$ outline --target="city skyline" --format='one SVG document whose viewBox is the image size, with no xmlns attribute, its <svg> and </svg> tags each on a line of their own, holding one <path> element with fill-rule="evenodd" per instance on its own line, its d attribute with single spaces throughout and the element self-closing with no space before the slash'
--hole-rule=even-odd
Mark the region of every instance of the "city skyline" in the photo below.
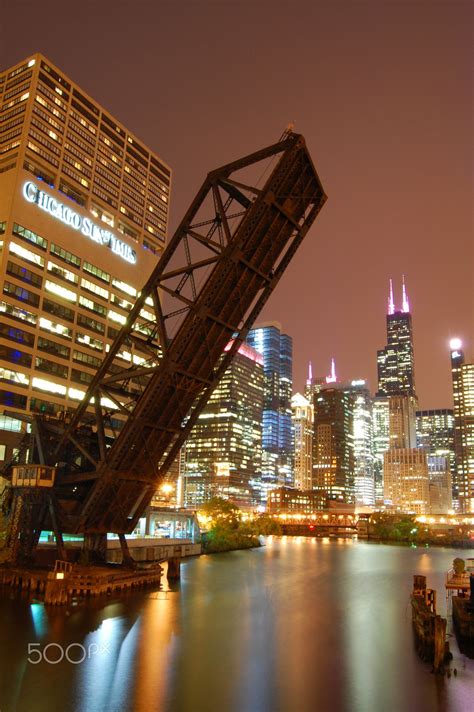
<svg viewBox="0 0 474 712">
<path fill-rule="evenodd" d="M 5 8 L 4 21 L 10 26 L 18 25 L 20 8 L 28 10 L 29 21 L 18 36 L 4 40 L 0 56 L 4 68 L 39 50 L 71 76 L 114 115 L 120 115 L 142 141 L 159 152 L 174 170 L 174 193 L 171 205 L 170 235 L 207 171 L 277 139 L 290 121 L 304 134 L 314 154 L 329 197 L 317 231 L 312 229 L 261 317 L 279 321 L 295 341 L 295 390 L 302 390 L 309 359 L 318 373 L 335 355 L 341 380 L 365 377 L 374 391 L 377 367 L 372 355 L 382 342 L 388 280 L 405 273 L 416 327 L 414 337 L 421 408 L 452 407 L 448 340 L 462 338 L 467 359 L 472 359 L 473 337 L 472 275 L 471 156 L 472 77 L 470 69 L 470 8 L 463 4 L 429 3 L 428 21 L 425 2 L 407 5 L 346 2 L 331 8 L 301 4 L 305 21 L 300 23 L 298 47 L 293 42 L 290 60 L 282 50 L 287 31 L 285 4 L 272 4 L 272 33 L 267 29 L 268 3 L 232 4 L 216 12 L 214 3 L 150 6 L 141 18 L 133 13 L 133 35 L 127 34 L 107 2 L 94 10 L 99 20 L 91 26 L 85 17 L 75 17 L 78 35 L 87 33 L 91 47 L 100 47 L 100 65 L 97 52 L 86 53 L 69 41 L 68 20 L 54 0 L 47 11 L 28 2 Z M 239 91 L 230 111 L 224 92 L 216 91 L 216 71 L 226 86 Z M 219 62 L 230 44 L 234 47 L 232 64 Z M 59 32 L 50 33 L 49 21 L 53 13 Z M 154 44 L 155 26 L 161 27 L 159 47 Z M 179 56 L 175 53 L 174 37 L 182 37 Z M 244 43 L 233 43 L 236 36 L 245 38 Z"/>
</svg>

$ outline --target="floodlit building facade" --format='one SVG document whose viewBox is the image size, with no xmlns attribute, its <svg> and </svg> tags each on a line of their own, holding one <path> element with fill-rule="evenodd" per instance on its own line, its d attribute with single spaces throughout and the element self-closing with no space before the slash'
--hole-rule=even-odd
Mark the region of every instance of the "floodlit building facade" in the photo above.
<svg viewBox="0 0 474 712">
<path fill-rule="evenodd" d="M 223 375 L 190 433 L 185 445 L 183 473 L 184 485 L 184 503 L 187 508 L 198 509 L 200 505 L 215 496 L 226 498 L 243 508 L 249 508 L 260 504 L 262 496 L 261 474 L 262 468 L 262 419 L 265 383 L 262 356 L 244 342 Z"/>
<path fill-rule="evenodd" d="M 417 514 L 426 514 L 430 512 L 429 491 L 429 479 L 427 455 L 422 448 L 393 448 L 386 451 L 384 457 L 384 490 L 385 502 L 397 510 L 407 512 L 413 512 Z"/>
<path fill-rule="evenodd" d="M 312 490 L 312 464 L 313 432 L 314 411 L 312 403 L 298 392 L 292 398 L 291 402 L 293 417 L 294 443 L 295 444 L 294 461 L 294 470 L 295 488 L 302 490 Z"/>
<path fill-rule="evenodd" d="M 0 463 L 11 459 L 27 426 L 28 414 L 42 412 L 56 417 L 74 409 L 83 396 L 107 349 L 126 319 L 136 296 L 156 263 L 166 241 L 171 183 L 170 167 L 53 64 L 39 53 L 0 73 L 0 398 Z M 117 354 L 116 368 L 146 360 L 143 354 L 131 348 Z M 112 420 L 116 405 L 110 402 Z M 144 308 L 143 325 L 148 316 Z"/>
<path fill-rule="evenodd" d="M 353 433 L 354 455 L 354 472 L 355 504 L 365 506 L 375 506 L 375 464 L 373 418 L 373 403 L 372 398 L 364 380 L 353 380 L 348 390 L 353 398 Z"/>
</svg>

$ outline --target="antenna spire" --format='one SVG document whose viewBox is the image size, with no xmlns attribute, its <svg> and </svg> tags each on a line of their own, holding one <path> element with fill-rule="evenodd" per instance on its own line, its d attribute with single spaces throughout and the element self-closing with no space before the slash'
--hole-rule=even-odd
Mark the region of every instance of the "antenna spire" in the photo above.
<svg viewBox="0 0 474 712">
<path fill-rule="evenodd" d="M 307 385 L 311 385 L 312 383 L 312 364 L 310 360 L 309 362 L 308 377 L 307 381 Z"/>
<path fill-rule="evenodd" d="M 393 315 L 395 312 L 395 307 L 393 293 L 393 285 L 392 280 L 390 277 L 389 284 L 389 288 L 388 309 L 388 315 Z"/>
<path fill-rule="evenodd" d="M 411 310 L 410 309 L 408 298 L 406 293 L 405 280 L 405 275 L 402 275 L 402 312 L 407 313 Z"/>
<path fill-rule="evenodd" d="M 337 381 L 337 379 L 335 367 L 335 360 L 333 357 L 331 360 L 331 373 L 330 375 L 326 377 L 326 383 L 333 383 Z"/>
</svg>

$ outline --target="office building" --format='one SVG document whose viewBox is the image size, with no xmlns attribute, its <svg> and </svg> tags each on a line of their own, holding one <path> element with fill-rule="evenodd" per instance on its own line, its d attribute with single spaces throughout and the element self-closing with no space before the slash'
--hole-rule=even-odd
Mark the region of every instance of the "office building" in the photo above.
<svg viewBox="0 0 474 712">
<path fill-rule="evenodd" d="M 322 389 L 315 399 L 314 420 L 313 463 L 313 489 L 325 494 L 332 500 L 336 500 L 353 504 L 355 497 L 354 462 L 354 399 L 351 393 L 343 387 L 331 383 Z"/>
<path fill-rule="evenodd" d="M 171 185 L 171 169 L 148 147 L 44 56 L 37 54 L 0 73 L 1 138 L 0 143 L 0 383 L 0 459 L 10 460 L 26 427 L 29 413 L 64 414 L 76 408 L 112 341 L 125 321 L 137 294 L 154 267 L 165 244 Z M 131 362 L 140 363 L 150 357 L 131 346 L 117 354 L 116 366 L 119 370 Z M 112 415 L 117 412 L 117 404 L 106 399 Z M 142 313 L 144 326 L 150 315 L 145 308 Z M 115 427 L 120 427 L 120 416 L 115 417 Z"/>
<path fill-rule="evenodd" d="M 304 396 L 314 407 L 314 399 L 320 391 L 326 380 L 323 376 L 314 377 L 312 371 L 312 364 L 313 363 L 309 362 L 308 373 L 308 378 L 307 378 L 304 390 Z"/>
<path fill-rule="evenodd" d="M 417 447 L 421 447 L 425 449 L 431 457 L 443 457 L 447 459 L 452 479 L 455 475 L 455 458 L 454 435 L 454 413 L 452 409 L 435 409 L 416 411 L 416 427 Z"/>
<path fill-rule="evenodd" d="M 413 335 L 412 320 L 404 277 L 402 277 L 402 302 L 401 309 L 396 309 L 391 279 L 390 284 L 386 322 L 387 326 L 387 346 L 377 354 L 378 368 L 378 397 L 388 398 L 389 434 L 389 448 L 383 453 L 384 461 L 383 467 L 384 497 L 385 504 L 398 510 L 425 514 L 429 512 L 429 478 L 427 452 L 421 448 L 417 448 L 416 431 L 416 412 L 418 403 L 415 388 Z"/>
<path fill-rule="evenodd" d="M 262 418 L 264 402 L 264 373 L 262 356 L 245 342 L 240 348 L 216 387 L 188 437 L 184 451 L 184 502 L 186 507 L 196 509 L 204 502 L 215 496 L 227 498 L 242 508 L 249 508 L 260 503 L 262 494 L 261 483 L 262 461 Z"/>
<path fill-rule="evenodd" d="M 389 447 L 398 449 L 403 448 L 415 448 L 417 445 L 416 430 L 416 416 L 417 400 L 415 396 L 399 395 L 391 395 L 389 399 Z"/>
<path fill-rule="evenodd" d="M 466 363 L 461 341 L 457 339 L 453 339 L 450 344 L 451 348 L 451 365 L 454 407 L 454 427 L 455 457 L 456 463 L 453 486 L 453 493 L 456 507 L 463 513 L 474 513 L 474 363 Z"/>
<path fill-rule="evenodd" d="M 373 408 L 372 412 L 373 418 L 373 431 L 374 465 L 375 499 L 377 505 L 383 505 L 384 495 L 383 470 L 384 458 L 384 453 L 389 449 L 390 441 L 390 434 L 389 425 L 390 421 L 389 408 L 389 397 L 375 397 L 373 400 Z"/>
<path fill-rule="evenodd" d="M 294 436 L 294 472 L 295 488 L 302 490 L 312 490 L 312 460 L 314 409 L 312 403 L 298 392 L 293 396 L 291 401 Z"/>
<path fill-rule="evenodd" d="M 428 454 L 427 459 L 429 479 L 429 510 L 431 514 L 448 514 L 452 509 L 452 483 L 449 458 L 443 455 L 434 455 Z"/>
<path fill-rule="evenodd" d="M 405 285 L 405 281 L 403 276 L 402 287 L 402 306 L 400 310 L 396 309 L 394 302 L 392 280 L 390 280 L 390 288 L 386 320 L 387 334 L 387 346 L 377 352 L 378 380 L 378 389 L 377 396 L 406 395 L 415 395 L 413 334 L 411 313 Z"/>
<path fill-rule="evenodd" d="M 353 396 L 353 434 L 354 456 L 354 475 L 355 501 L 357 505 L 368 506 L 375 506 L 375 466 L 374 443 L 373 412 L 373 400 L 364 380 L 353 380 L 347 390 Z"/>
<path fill-rule="evenodd" d="M 262 503 L 266 503 L 266 493 L 271 489 L 278 486 L 292 486 L 294 482 L 294 449 L 292 433 L 292 413 L 291 406 L 292 384 L 292 338 L 283 332 L 280 323 L 272 322 L 256 326 L 250 331 L 247 338 L 249 345 L 262 355 L 265 378 L 265 398 L 263 414 L 262 448 Z"/>
<path fill-rule="evenodd" d="M 426 514 L 430 512 L 429 495 L 429 477 L 427 455 L 424 449 L 418 448 L 391 448 L 384 453 L 384 495 L 385 503 L 397 510 L 405 512 L 413 512 L 417 514 Z"/>
<path fill-rule="evenodd" d="M 328 505 L 327 497 L 321 492 L 310 490 L 303 490 L 286 487 L 281 487 L 268 492 L 267 510 L 269 514 L 287 514 L 285 513 L 309 514 L 326 509 Z"/>
</svg>

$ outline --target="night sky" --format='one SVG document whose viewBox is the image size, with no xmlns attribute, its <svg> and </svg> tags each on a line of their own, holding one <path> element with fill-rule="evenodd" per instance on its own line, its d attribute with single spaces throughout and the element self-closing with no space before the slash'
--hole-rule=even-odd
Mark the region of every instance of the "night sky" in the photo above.
<svg viewBox="0 0 474 712">
<path fill-rule="evenodd" d="M 346 0 L 339 2 L 285 2 L 260 0 L 171 0 L 89 0 L 78 2 L 17 0 L 5 4 L 0 15 L 0 64 L 3 69 L 39 50 L 169 163 L 174 171 L 170 232 L 174 230 L 208 171 L 276 141 L 291 120 L 304 136 L 329 199 L 262 315 L 266 320 L 278 320 L 294 339 L 294 390 L 302 390 L 309 358 L 315 374 L 329 374 L 330 358 L 334 355 L 340 379 L 368 378 L 373 390 L 376 386 L 376 350 L 385 346 L 385 318 L 389 276 L 394 279 L 396 302 L 400 303 L 401 273 L 405 273 L 414 322 L 416 386 L 422 408 L 448 407 L 452 404 L 448 340 L 455 335 L 463 339 L 468 358 L 474 352 L 473 245 L 473 96 L 472 49 L 473 3 L 456 1 Z"/>
</svg>

